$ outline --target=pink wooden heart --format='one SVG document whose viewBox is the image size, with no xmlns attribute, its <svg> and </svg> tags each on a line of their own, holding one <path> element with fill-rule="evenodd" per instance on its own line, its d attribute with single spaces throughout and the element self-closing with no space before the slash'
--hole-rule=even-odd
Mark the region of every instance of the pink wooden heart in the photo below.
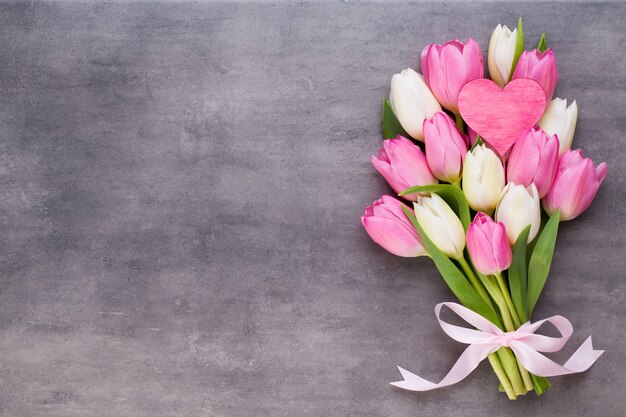
<svg viewBox="0 0 626 417">
<path fill-rule="evenodd" d="M 467 83 L 460 92 L 458 98 L 459 111 L 466 123 L 503 157 L 508 150 L 522 134 L 535 125 L 544 113 L 547 103 L 545 93 L 540 84 L 533 80 L 524 78 L 518 78 L 506 84 L 503 90 L 493 81 L 486 79 L 476 79 Z"/>
</svg>

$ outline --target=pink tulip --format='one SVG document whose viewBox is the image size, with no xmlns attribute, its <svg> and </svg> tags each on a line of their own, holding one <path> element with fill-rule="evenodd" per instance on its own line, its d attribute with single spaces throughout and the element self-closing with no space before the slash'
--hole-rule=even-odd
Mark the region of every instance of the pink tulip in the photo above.
<svg viewBox="0 0 626 417">
<path fill-rule="evenodd" d="M 474 145 L 478 137 L 478 135 L 471 127 L 467 126 L 467 136 L 468 134 L 470 148 Z"/>
<path fill-rule="evenodd" d="M 485 275 L 492 275 L 504 271 L 511 265 L 512 259 L 512 252 L 505 229 L 505 225 L 501 222 L 497 223 L 486 214 L 480 211 L 475 217 L 468 229 L 466 238 L 468 251 L 474 265 L 479 272 Z"/>
<path fill-rule="evenodd" d="M 547 99 L 551 100 L 553 96 L 559 76 L 557 66 L 556 59 L 552 49 L 547 49 L 544 53 L 536 49 L 532 51 L 525 51 L 521 54 L 513 74 L 512 79 L 523 78 L 529 78 L 538 82 L 543 88 L 546 94 Z"/>
<path fill-rule="evenodd" d="M 589 207 L 606 175 L 608 170 L 607 164 L 603 162 L 596 167 L 591 159 L 583 156 L 582 150 L 569 150 L 560 157 L 555 179 L 549 192 L 543 200 L 543 206 L 547 213 L 551 215 L 561 209 L 560 220 L 570 220 L 577 217 Z"/>
<path fill-rule="evenodd" d="M 528 130 L 527 133 L 518 139 L 513 147 L 508 160 L 507 167 L 507 175 L 508 181 L 528 187 L 533 183 L 536 185 L 540 199 L 547 194 L 551 187 L 555 177 L 558 164 L 559 142 L 556 135 L 550 137 L 540 127 L 535 127 Z"/>
<path fill-rule="evenodd" d="M 422 242 L 417 232 L 403 211 L 403 207 L 409 210 L 413 213 L 414 211 L 398 200 L 388 195 L 383 195 L 380 199 L 374 202 L 371 206 L 367 207 L 364 214 L 361 218 L 362 223 L 369 236 L 377 243 L 388 251 L 398 256 L 405 257 L 416 257 L 426 255 Z"/>
<path fill-rule="evenodd" d="M 468 149 L 468 137 L 459 131 L 454 121 L 445 112 L 438 112 L 429 120 L 424 121 L 423 128 L 425 139 L 426 158 L 429 166 L 434 176 L 440 180 L 452 183 L 459 183 L 462 172 L 462 164 Z"/>
<path fill-rule="evenodd" d="M 442 45 L 432 44 L 426 47 L 421 53 L 421 68 L 426 82 L 437 100 L 444 108 L 458 114 L 458 95 L 461 89 L 467 82 L 479 78 L 483 78 L 484 70 L 482 55 L 479 45 L 471 38 L 464 43 L 457 40 L 450 41 Z"/>
<path fill-rule="evenodd" d="M 370 159 L 373 165 L 378 171 L 387 181 L 396 193 L 400 193 L 414 186 L 430 185 L 438 183 L 428 166 L 426 158 L 422 150 L 408 139 L 398 135 L 397 139 L 385 140 L 377 158 L 372 155 Z M 417 200 L 418 195 L 415 193 L 403 197 L 413 202 Z"/>
</svg>

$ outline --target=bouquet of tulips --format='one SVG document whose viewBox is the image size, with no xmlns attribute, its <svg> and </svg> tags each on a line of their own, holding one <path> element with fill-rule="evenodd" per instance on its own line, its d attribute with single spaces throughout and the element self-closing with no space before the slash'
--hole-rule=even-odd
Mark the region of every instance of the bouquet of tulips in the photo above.
<svg viewBox="0 0 626 417">
<path fill-rule="evenodd" d="M 592 350 L 590 337 L 566 364 L 560 366 L 538 352 L 558 352 L 572 333 L 572 326 L 563 316 L 556 316 L 533 323 L 529 320 L 547 278 L 554 250 L 559 222 L 574 219 L 589 207 L 607 173 L 605 162 L 597 166 L 579 150 L 571 149 L 578 112 L 576 103 L 553 97 L 558 78 L 557 64 L 553 50 L 547 48 L 544 32 L 535 49 L 525 51 L 521 18 L 515 31 L 499 24 L 494 30 L 488 47 L 488 68 L 491 81 L 485 79 L 481 49 L 473 38 L 464 43 L 457 40 L 426 46 L 421 55 L 421 75 L 412 69 L 406 69 L 392 77 L 389 101 L 384 98 L 382 128 L 385 140 L 378 156 L 371 156 L 371 162 L 395 192 L 411 206 L 392 196 L 384 195 L 365 210 L 361 221 L 370 238 L 390 252 L 401 257 L 430 257 L 449 287 L 462 305 L 447 302 L 436 306 L 436 315 L 445 305 L 471 324 L 473 328 L 454 326 L 439 319 L 443 330 L 456 340 L 470 345 L 441 383 L 435 384 L 400 368 L 404 380 L 393 384 L 406 389 L 422 391 L 453 384 L 464 378 L 484 359 L 488 360 L 500 382 L 500 388 L 511 400 L 532 390 L 542 394 L 550 385 L 546 377 L 585 371 L 603 352 Z M 545 322 L 550 322 L 561 332 L 561 338 L 555 338 L 533 333 Z M 516 124 L 525 128 L 514 133 L 509 124 Z M 505 94 L 510 95 L 497 102 L 498 93 Z"/>
</svg>

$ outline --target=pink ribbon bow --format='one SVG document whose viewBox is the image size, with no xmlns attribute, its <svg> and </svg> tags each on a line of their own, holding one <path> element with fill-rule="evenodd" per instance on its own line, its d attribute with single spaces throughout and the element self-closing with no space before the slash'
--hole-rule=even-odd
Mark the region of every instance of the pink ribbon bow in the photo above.
<svg viewBox="0 0 626 417">
<path fill-rule="evenodd" d="M 446 302 L 435 305 L 435 313 L 440 325 L 446 334 L 455 340 L 469 345 L 446 376 L 437 384 L 428 381 L 398 366 L 398 368 L 404 379 L 390 384 L 410 391 L 425 391 L 452 385 L 459 382 L 469 375 L 489 354 L 503 347 L 509 347 L 515 354 L 522 365 L 530 372 L 536 375 L 545 377 L 578 373 L 587 370 L 600 356 L 604 351 L 593 349 L 590 335 L 564 365 L 560 365 L 538 352 L 557 352 L 566 344 L 573 332 L 573 326 L 566 318 L 558 315 L 532 323 L 527 322 L 514 332 L 504 332 L 495 325 L 480 315 L 457 303 Z M 452 325 L 440 319 L 440 311 L 443 306 L 447 306 L 459 316 L 478 330 Z M 550 337 L 533 333 L 546 322 L 553 324 L 560 333 L 562 337 Z"/>
</svg>

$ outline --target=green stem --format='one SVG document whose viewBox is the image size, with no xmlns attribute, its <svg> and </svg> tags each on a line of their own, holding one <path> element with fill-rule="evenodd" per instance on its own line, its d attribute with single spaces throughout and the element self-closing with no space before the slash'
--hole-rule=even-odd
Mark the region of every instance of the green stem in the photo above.
<svg viewBox="0 0 626 417">
<path fill-rule="evenodd" d="M 494 301 L 500 312 L 504 325 L 504 330 L 508 331 L 514 327 L 513 322 L 509 311 L 506 305 L 503 297 L 493 279 L 487 276 L 481 275 L 483 274 L 478 274 L 483 285 L 486 289 L 489 294 Z"/>
<path fill-rule="evenodd" d="M 533 381 L 535 392 L 538 395 L 542 395 L 550 386 L 549 380 L 547 378 L 538 376 L 531 374 L 531 378 Z"/>
<path fill-rule="evenodd" d="M 504 301 L 505 307 L 507 307 L 513 320 L 514 326 L 505 326 L 509 332 L 515 330 L 520 327 L 520 322 L 510 297 L 509 290 L 505 281 L 501 273 L 497 272 L 495 275 L 496 281 L 497 281 Z M 516 360 L 521 375 L 525 386 L 528 391 L 532 390 L 534 386 L 530 375 L 526 369 Z"/>
<path fill-rule="evenodd" d="M 508 348 L 498 350 L 498 354 L 501 355 L 501 360 L 513 385 L 515 392 L 519 395 L 525 394 L 529 390 L 534 389 L 528 373 L 518 362 L 515 356 Z M 517 327 L 514 326 L 511 314 L 506 304 L 505 297 L 500 290 L 494 279 L 484 275 L 478 274 L 482 283 L 481 288 L 485 287 L 489 294 L 496 304 L 501 314 L 505 331 L 514 331 Z M 472 282 L 477 281 L 476 274 L 464 258 L 459 262 Z"/>
<path fill-rule="evenodd" d="M 516 329 L 520 327 L 521 323 L 518 317 L 511 298 L 510 295 L 509 290 L 505 281 L 501 273 L 497 272 L 495 275 L 497 281 L 507 307 L 509 310 L 514 324 Z"/>
<path fill-rule="evenodd" d="M 525 387 L 527 391 L 531 391 L 534 389 L 534 385 L 530 374 L 524 367 L 516 358 L 517 365 Z"/>
<path fill-rule="evenodd" d="M 472 269 L 462 255 L 457 261 L 458 261 L 465 273 L 468 277 L 471 283 L 477 291 L 482 299 L 490 306 L 492 305 L 490 298 L 482 284 L 478 280 Z"/>
<path fill-rule="evenodd" d="M 461 133 L 464 133 L 464 122 L 462 116 L 459 114 L 461 113 L 455 113 L 455 121 L 458 128 Z"/>
<path fill-rule="evenodd" d="M 503 319 L 505 330 L 509 331 L 513 331 L 515 328 L 510 314 L 503 302 L 496 302 L 501 313 Z"/>
<path fill-rule="evenodd" d="M 509 377 L 513 389 L 516 395 L 523 395 L 527 392 L 519 372 L 519 369 L 517 365 L 517 361 L 514 355 L 510 349 L 505 347 L 502 347 L 496 352 L 501 362 L 506 373 Z"/>
<path fill-rule="evenodd" d="M 504 330 L 509 331 L 514 328 L 512 318 L 503 298 L 494 282 L 491 281 L 489 277 L 481 276 L 483 284 L 491 296 L 494 300 L 499 310 L 502 317 L 504 326 Z"/>
<path fill-rule="evenodd" d="M 492 353 L 487 356 L 492 367 L 507 395 L 510 400 L 515 400 L 517 397 L 509 379 L 499 359 L 497 354 Z"/>
</svg>

